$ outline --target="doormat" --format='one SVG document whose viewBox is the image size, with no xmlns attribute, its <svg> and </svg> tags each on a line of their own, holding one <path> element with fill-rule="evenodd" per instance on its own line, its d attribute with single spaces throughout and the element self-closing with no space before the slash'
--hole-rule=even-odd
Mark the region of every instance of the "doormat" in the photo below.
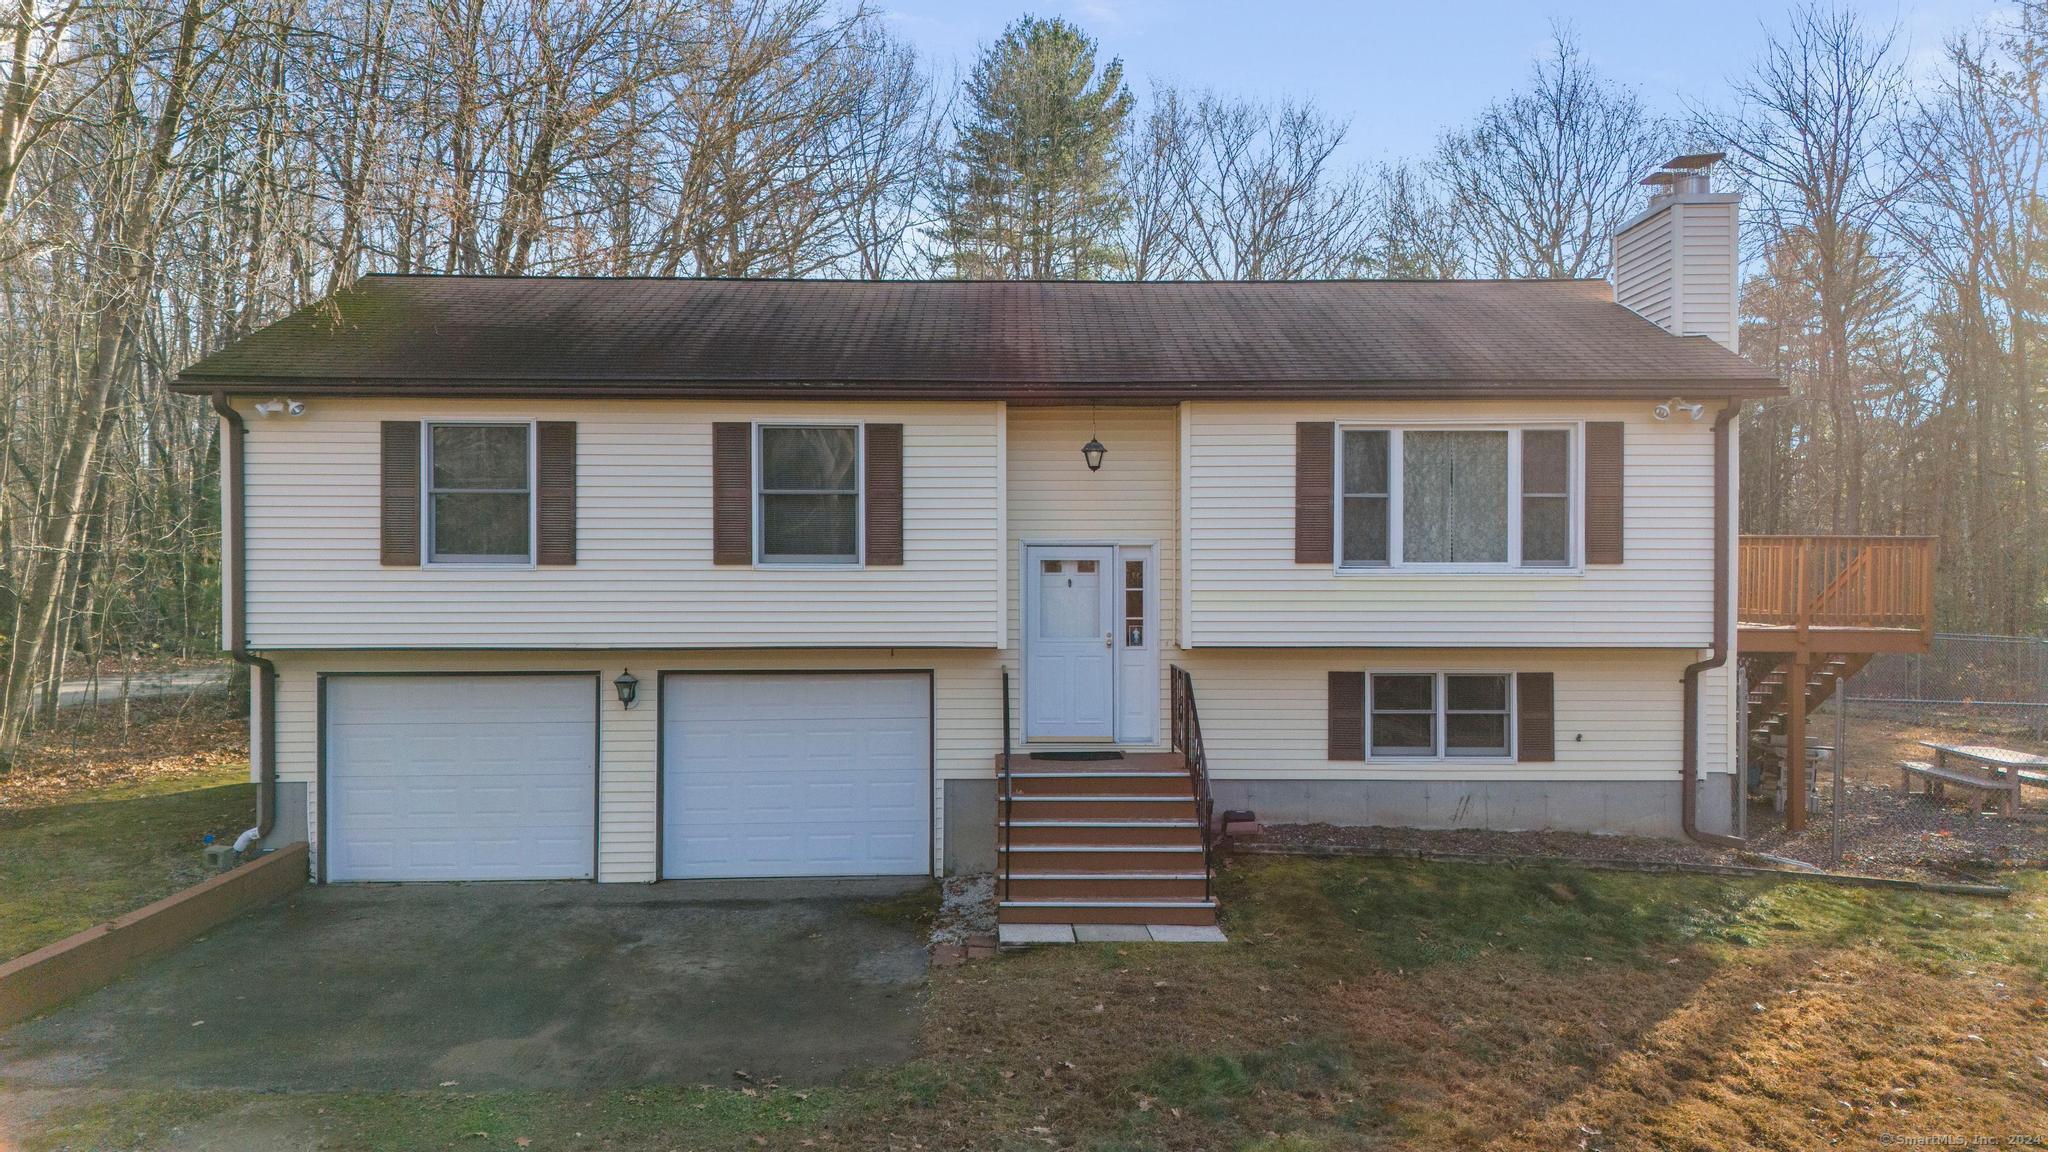
<svg viewBox="0 0 2048 1152">
<path fill-rule="evenodd" d="M 1124 756 L 1121 751 L 1049 751 L 1030 753 L 1029 758 L 1036 761 L 1067 761 L 1071 762 L 1123 760 Z"/>
</svg>

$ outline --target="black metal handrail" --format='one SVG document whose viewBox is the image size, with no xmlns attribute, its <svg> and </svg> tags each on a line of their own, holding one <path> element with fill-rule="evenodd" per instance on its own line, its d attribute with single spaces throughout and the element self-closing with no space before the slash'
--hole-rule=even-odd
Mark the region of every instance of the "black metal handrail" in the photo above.
<svg viewBox="0 0 2048 1152">
<path fill-rule="evenodd" d="M 1010 690 L 1010 673 L 1006 666 L 1002 671 L 1002 754 L 999 784 L 1001 790 L 1000 805 L 1002 824 L 1002 850 L 998 873 L 1001 892 L 999 899 L 1007 899 L 1011 890 L 1010 875 L 1014 857 L 1011 846 L 1012 811 L 1011 804 L 1013 799 Z"/>
<path fill-rule="evenodd" d="M 1206 764 L 1206 757 L 1191 675 L 1177 665 L 1170 665 L 1172 746 L 1187 762 L 1195 795 L 1197 817 L 1201 832 L 1204 872 L 1204 899 L 1212 898 L 1214 859 L 1213 799 Z"/>
</svg>

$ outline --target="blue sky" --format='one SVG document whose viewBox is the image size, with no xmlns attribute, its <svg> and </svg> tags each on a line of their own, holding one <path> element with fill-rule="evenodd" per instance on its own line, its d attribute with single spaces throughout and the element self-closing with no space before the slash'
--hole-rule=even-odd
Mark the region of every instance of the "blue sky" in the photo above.
<svg viewBox="0 0 2048 1152">
<path fill-rule="evenodd" d="M 1268 98 L 1312 97 L 1327 111 L 1352 122 L 1346 157 L 1354 163 L 1421 155 L 1443 127 L 1463 122 L 1490 100 L 1522 83 L 1534 59 L 1547 49 L 1553 20 L 1572 25 L 1583 48 L 1604 74 L 1637 89 L 1652 106 L 1676 114 L 1692 103 L 1719 102 L 1772 32 L 1783 27 L 1793 0 L 1729 0 L 1713 5 L 1660 2 L 1523 4 L 1425 0 L 1407 3 L 1344 3 L 1337 0 L 1261 0 L 1255 4 L 1197 0 L 1076 0 L 999 4 L 970 0 L 874 0 L 898 30 L 943 71 L 969 69 L 978 50 L 1021 12 L 1066 16 L 1097 37 L 1106 55 L 1120 55 L 1140 96 L 1153 78 Z M 1911 60 L 1924 67 L 1952 29 L 1996 20 L 2003 6 L 1983 0 L 1927 0 L 1914 4 L 1854 3 L 1878 27 L 1896 24 Z"/>
</svg>

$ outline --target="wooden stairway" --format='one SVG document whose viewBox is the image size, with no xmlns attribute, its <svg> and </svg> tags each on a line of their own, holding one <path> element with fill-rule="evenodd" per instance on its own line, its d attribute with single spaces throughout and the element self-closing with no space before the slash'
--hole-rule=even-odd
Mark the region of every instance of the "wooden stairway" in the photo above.
<svg viewBox="0 0 2048 1152">
<path fill-rule="evenodd" d="M 999 923 L 1215 925 L 1217 920 L 1194 777 L 1187 758 L 1178 752 L 1131 752 L 1116 759 L 1086 760 L 1024 754 L 1011 758 L 1007 793 L 998 797 L 997 831 Z"/>
<path fill-rule="evenodd" d="M 1749 696 L 1749 740 L 1753 743 L 1767 743 L 1785 736 L 1793 699 L 1792 677 L 1793 659 L 1791 654 L 1771 653 L 1744 657 L 1750 675 Z M 1840 684 L 1867 664 L 1876 653 L 1858 652 L 1821 655 L 1810 665 L 1805 686 L 1805 710 L 1808 715 L 1832 697 Z"/>
</svg>

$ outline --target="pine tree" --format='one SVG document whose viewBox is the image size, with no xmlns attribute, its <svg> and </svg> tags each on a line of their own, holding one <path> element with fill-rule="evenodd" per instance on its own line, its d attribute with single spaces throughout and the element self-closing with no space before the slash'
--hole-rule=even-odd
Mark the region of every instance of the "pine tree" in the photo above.
<svg viewBox="0 0 2048 1152">
<path fill-rule="evenodd" d="M 1123 81 L 1121 60 L 1112 59 L 1097 73 L 1095 41 L 1067 21 L 1024 16 L 979 58 L 967 84 L 968 116 L 960 126 L 944 188 L 943 237 L 946 263 L 961 277 L 1008 279 L 1096 279 L 1119 269 L 1122 257 L 1115 237 L 1125 209 L 1117 184 L 1117 145 L 1134 102 Z"/>
</svg>

